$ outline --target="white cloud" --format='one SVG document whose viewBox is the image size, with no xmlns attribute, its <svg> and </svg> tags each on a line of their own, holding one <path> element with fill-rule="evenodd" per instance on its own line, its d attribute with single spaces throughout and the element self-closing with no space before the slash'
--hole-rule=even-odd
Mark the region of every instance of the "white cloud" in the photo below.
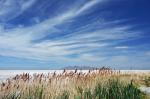
<svg viewBox="0 0 150 99">
<path fill-rule="evenodd" d="M 114 48 L 119 49 L 128 49 L 130 47 L 128 46 L 117 46 Z"/>
<path fill-rule="evenodd" d="M 33 3 L 34 5 L 35 0 L 26 0 L 28 1 L 20 0 L 3 0 L 0 4 L 0 20 L 3 21 L 7 21 L 16 17 L 23 13 L 25 10 L 32 6 Z"/>
<path fill-rule="evenodd" d="M 6 56 L 10 56 L 26 58 L 33 59 L 45 60 L 49 60 L 49 58 L 53 57 L 57 58 L 62 59 L 67 55 L 75 54 L 79 54 L 81 55 L 79 59 L 84 60 L 96 60 L 97 55 L 94 56 L 94 57 L 90 55 L 83 55 L 81 54 L 87 51 L 88 51 L 105 47 L 114 44 L 111 42 L 94 42 L 97 41 L 101 40 L 120 39 L 126 39 L 131 36 L 128 34 L 122 34 L 121 35 L 122 31 L 128 33 L 128 28 L 123 27 L 107 28 L 102 29 L 94 32 L 90 32 L 78 31 L 78 33 L 73 33 L 73 35 L 70 35 L 64 38 L 61 38 L 57 40 L 45 40 L 38 43 L 34 43 L 31 41 L 38 39 L 39 39 L 47 35 L 47 34 L 52 35 L 54 34 L 50 34 L 53 31 L 53 32 L 60 31 L 62 31 L 56 28 L 55 27 L 55 26 L 60 24 L 63 22 L 58 22 L 56 17 L 56 19 L 55 20 L 51 19 L 45 21 L 30 27 L 19 27 L 9 30 L 4 33 L 0 35 L 1 43 L 0 41 L 0 45 L 1 51 L 0 49 L 0 54 Z M 49 32 L 47 33 L 48 30 L 52 30 L 51 31 L 49 34 Z M 88 56 L 87 59 L 84 57 Z M 77 48 L 79 49 L 74 49 Z"/>
<path fill-rule="evenodd" d="M 96 4 L 101 1 L 104 1 L 102 0 L 90 0 L 90 1 L 81 7 L 76 13 L 77 15 L 80 14 L 85 11 L 89 9 Z"/>
<path fill-rule="evenodd" d="M 20 2 L 21 7 L 22 11 L 26 10 L 28 8 L 33 4 L 34 4 L 36 0 L 19 0 Z M 22 1 L 22 2 L 21 3 L 21 1 Z"/>
<path fill-rule="evenodd" d="M 135 35 L 135 31 L 130 31 L 128 30 L 132 27 L 130 26 L 122 26 L 110 27 L 110 25 L 114 25 L 115 22 L 110 22 L 104 21 L 100 23 L 95 22 L 90 24 L 85 27 L 81 27 L 80 29 L 75 32 L 61 38 L 54 40 L 43 40 L 40 42 L 32 42 L 41 39 L 46 36 L 49 35 L 54 36 L 52 35 L 56 32 L 61 32 L 61 30 L 57 28 L 57 26 L 62 24 L 68 20 L 70 20 L 86 11 L 91 8 L 96 4 L 100 2 L 99 0 L 92 0 L 87 3 L 81 7 L 80 8 L 72 9 L 67 11 L 63 11 L 65 12 L 55 17 L 51 18 L 50 18 L 41 22 L 37 19 L 37 23 L 35 25 L 28 27 L 17 27 L 9 30 L 3 30 L 3 28 L 0 29 L 0 55 L 7 56 L 11 56 L 20 58 L 24 58 L 40 60 L 44 60 L 49 61 L 47 60 L 68 61 L 73 61 L 77 62 L 86 61 L 91 61 L 95 62 L 101 61 L 105 59 L 106 58 L 101 56 L 91 53 L 93 52 L 86 53 L 86 51 L 91 51 L 97 49 L 102 49 L 106 47 L 108 47 L 113 44 L 110 40 L 119 40 L 121 39 L 126 40 L 130 38 L 131 37 L 139 36 L 139 34 Z M 26 5 L 21 5 L 22 9 L 24 10 L 31 6 L 34 2 L 34 0 L 29 1 L 25 3 L 20 2 Z M 73 54 L 79 54 L 79 58 L 77 59 L 65 57 L 68 55 L 72 55 Z M 105 27 L 98 30 L 88 31 L 93 28 L 93 24 L 97 26 L 103 27 Z M 6 13 L 9 13 L 10 7 L 8 10 L 4 9 L 2 10 Z M 115 57 L 115 59 L 126 59 L 124 58 L 119 58 Z M 101 53 L 103 54 L 104 53 L 100 51 L 97 53 Z M 105 40 L 106 42 L 102 41 Z M 74 49 L 77 48 L 79 49 Z"/>
<path fill-rule="evenodd" d="M 111 27 L 104 27 L 104 28 L 93 31 L 87 31 L 85 30 L 91 28 L 90 26 L 88 27 L 84 30 L 86 31 L 82 30 L 77 31 L 79 32 L 73 33 L 70 35 L 66 36 L 66 40 L 73 41 L 71 40 L 76 41 L 87 41 L 85 42 L 92 41 L 106 40 L 110 41 L 108 40 L 127 40 L 132 38 L 136 38 L 140 36 L 140 33 L 139 33 L 132 31 L 128 30 L 130 29 L 130 26 L 123 26 L 119 27 L 121 26 Z M 99 25 L 101 24 L 96 24 Z M 107 23 L 106 21 L 105 23 Z"/>
</svg>

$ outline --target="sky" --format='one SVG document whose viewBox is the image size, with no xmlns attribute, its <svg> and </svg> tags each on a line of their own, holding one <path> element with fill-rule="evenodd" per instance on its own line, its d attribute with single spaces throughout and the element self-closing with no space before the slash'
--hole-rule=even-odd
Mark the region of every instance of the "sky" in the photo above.
<svg viewBox="0 0 150 99">
<path fill-rule="evenodd" d="M 67 66 L 92 66 L 97 67 L 104 66 L 109 67 L 115 69 L 150 69 L 150 15 L 149 11 L 150 7 L 149 5 L 150 1 L 148 0 L 0 0 L 0 69 L 58 69 Z"/>
</svg>

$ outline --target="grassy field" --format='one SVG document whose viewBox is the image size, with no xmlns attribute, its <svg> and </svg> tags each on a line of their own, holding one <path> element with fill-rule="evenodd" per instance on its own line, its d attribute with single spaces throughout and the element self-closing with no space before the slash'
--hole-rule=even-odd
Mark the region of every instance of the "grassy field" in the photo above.
<svg viewBox="0 0 150 99">
<path fill-rule="evenodd" d="M 126 73 L 120 73 L 120 71 L 115 71 L 108 69 L 100 69 L 93 71 L 89 70 L 89 73 L 77 72 L 77 70 L 73 71 L 69 71 L 69 72 L 65 70 L 60 74 L 55 73 L 41 74 L 35 74 L 31 75 L 27 73 L 24 73 L 20 75 L 16 75 L 14 78 L 6 80 L 5 82 L 1 83 L 0 88 L 0 99 L 149 99 L 148 95 L 145 93 L 140 91 L 139 87 L 141 86 L 145 86 L 149 87 L 150 85 L 150 74 L 148 73 L 130 73 L 132 74 Z"/>
</svg>

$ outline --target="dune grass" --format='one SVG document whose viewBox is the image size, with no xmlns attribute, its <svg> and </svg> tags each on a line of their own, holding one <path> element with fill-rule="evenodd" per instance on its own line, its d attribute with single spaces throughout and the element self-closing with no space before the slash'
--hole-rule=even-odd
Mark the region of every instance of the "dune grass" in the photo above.
<svg viewBox="0 0 150 99">
<path fill-rule="evenodd" d="M 86 74 L 82 73 L 71 72 L 67 73 L 62 72 L 64 73 L 58 75 L 54 73 L 52 74 L 37 74 L 34 76 L 29 75 L 25 74 L 20 75 L 2 84 L 1 83 L 0 99 L 149 99 L 146 94 L 140 91 L 138 87 L 140 83 L 141 84 L 146 81 L 141 80 L 148 76 L 142 75 L 137 75 L 134 77 L 132 77 L 136 75 L 127 74 L 122 74 L 110 71 L 111 70 L 101 70 L 103 71 L 94 72 L 90 72 Z"/>
<path fill-rule="evenodd" d="M 63 91 L 59 94 L 55 96 L 53 96 L 54 99 L 72 99 L 70 98 L 79 99 L 146 99 L 146 97 L 144 93 L 140 91 L 137 87 L 132 84 L 132 82 L 127 84 L 122 84 L 122 83 L 118 81 L 120 80 L 116 80 L 112 79 L 114 80 L 108 80 L 107 84 L 101 85 L 101 83 L 95 84 L 97 85 L 93 88 L 88 88 L 82 89 L 82 86 L 78 86 L 76 89 L 76 93 L 77 92 L 74 96 L 70 96 L 70 92 L 65 90 Z M 39 86 L 32 89 L 28 89 L 24 92 L 15 92 L 2 97 L 2 99 L 51 99 L 53 98 L 51 96 L 47 97 L 46 94 L 47 93 L 43 90 L 46 89 L 42 86 Z"/>
</svg>

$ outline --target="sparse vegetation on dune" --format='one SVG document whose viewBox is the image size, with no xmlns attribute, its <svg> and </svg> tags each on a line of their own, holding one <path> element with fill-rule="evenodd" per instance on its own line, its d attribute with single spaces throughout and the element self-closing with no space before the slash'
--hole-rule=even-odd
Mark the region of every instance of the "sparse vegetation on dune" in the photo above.
<svg viewBox="0 0 150 99">
<path fill-rule="evenodd" d="M 69 72 L 65 70 L 60 74 L 55 73 L 57 72 L 45 74 L 35 74 L 31 75 L 27 73 L 24 73 L 20 75 L 16 75 L 14 78 L 6 80 L 5 82 L 1 83 L 0 88 L 0 99 L 148 99 L 147 95 L 145 93 L 141 92 L 139 88 L 138 88 L 141 84 L 147 86 L 149 83 L 149 74 L 128 74 L 120 73 L 120 71 L 114 71 L 110 69 L 102 68 L 104 69 L 90 70 L 86 73 L 80 72 L 77 71 L 79 70 L 69 71 Z"/>
</svg>

